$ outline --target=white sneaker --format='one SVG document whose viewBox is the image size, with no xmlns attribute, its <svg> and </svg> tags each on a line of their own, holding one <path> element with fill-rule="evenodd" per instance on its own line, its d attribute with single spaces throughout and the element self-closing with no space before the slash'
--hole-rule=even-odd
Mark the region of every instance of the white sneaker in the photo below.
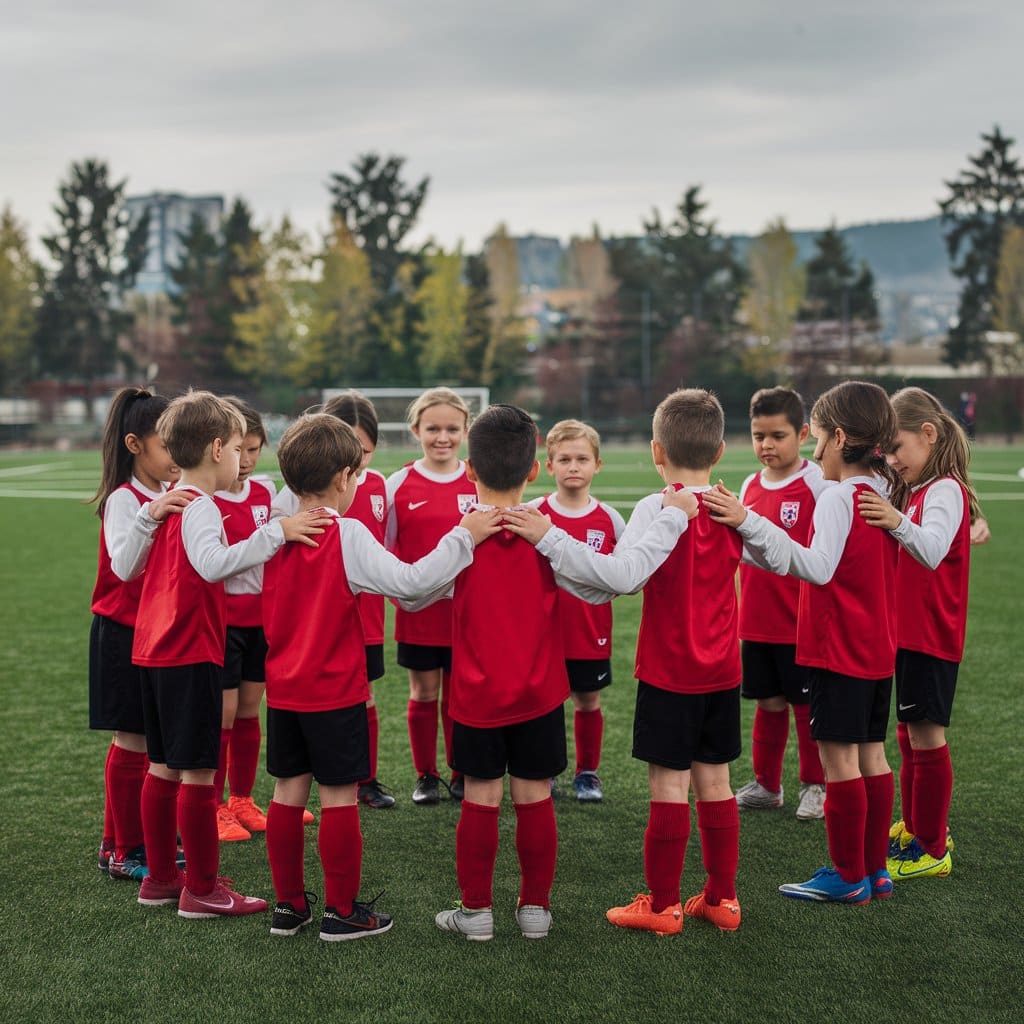
<svg viewBox="0 0 1024 1024">
<path fill-rule="evenodd" d="M 800 784 L 800 798 L 796 815 L 797 819 L 805 821 L 822 819 L 824 816 L 825 784 Z"/>
<path fill-rule="evenodd" d="M 521 905 L 516 912 L 516 920 L 525 939 L 539 939 L 547 937 L 551 924 L 552 916 L 549 910 L 536 905 Z"/>
<path fill-rule="evenodd" d="M 741 809 L 772 809 L 782 807 L 784 794 L 781 784 L 778 792 L 773 792 L 768 790 L 755 780 L 740 788 L 736 793 L 737 806 Z"/>
<path fill-rule="evenodd" d="M 493 925 L 493 914 L 490 908 L 478 910 L 466 910 L 460 906 L 455 909 L 442 911 L 435 916 L 435 923 L 438 928 L 464 935 L 469 941 L 485 941 L 493 939 L 494 932 Z"/>
</svg>

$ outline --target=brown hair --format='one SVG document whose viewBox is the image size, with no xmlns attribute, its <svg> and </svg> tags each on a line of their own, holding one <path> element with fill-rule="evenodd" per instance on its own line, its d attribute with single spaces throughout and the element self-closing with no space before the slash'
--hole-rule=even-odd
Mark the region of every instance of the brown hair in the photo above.
<svg viewBox="0 0 1024 1024">
<path fill-rule="evenodd" d="M 250 405 L 242 399 L 235 396 L 224 396 L 223 400 L 235 407 L 242 415 L 245 421 L 245 431 L 243 436 L 255 435 L 259 438 L 261 445 L 265 446 L 269 441 L 260 414 Z"/>
<path fill-rule="evenodd" d="M 568 419 L 557 422 L 549 431 L 545 440 L 545 445 L 550 459 L 553 449 L 559 444 L 570 440 L 585 439 L 591 446 L 595 459 L 600 458 L 600 437 L 596 429 L 581 421 L 574 419 Z"/>
<path fill-rule="evenodd" d="M 142 440 L 156 432 L 158 420 L 169 404 L 169 399 L 155 394 L 144 386 L 122 387 L 111 400 L 104 427 L 101 444 L 102 470 L 100 483 L 97 492 L 90 501 L 98 501 L 97 514 L 102 519 L 107 500 L 112 492 L 132 478 L 134 467 L 134 455 L 125 445 L 125 436 L 132 434 Z"/>
<path fill-rule="evenodd" d="M 297 495 L 315 495 L 323 493 L 337 474 L 347 468 L 354 473 L 358 472 L 363 456 L 363 447 L 348 424 L 327 413 L 314 413 L 301 416 L 287 428 L 279 443 L 277 453 L 279 466 L 285 481 L 291 491 Z"/>
<path fill-rule="evenodd" d="M 805 407 L 800 394 L 795 390 L 784 387 L 758 389 L 751 398 L 749 414 L 751 419 L 757 417 L 784 414 L 798 436 L 806 420 Z"/>
<path fill-rule="evenodd" d="M 968 466 L 970 458 L 970 447 L 963 429 L 932 394 L 918 387 L 907 387 L 896 392 L 891 399 L 899 430 L 917 434 L 921 432 L 925 423 L 930 423 L 936 428 L 937 438 L 926 461 L 919 483 L 942 477 L 951 477 L 962 485 L 967 495 L 971 524 L 981 515 L 978 499 L 968 479 Z M 909 502 L 911 486 L 899 477 L 892 490 L 891 501 L 895 507 L 904 510 Z"/>
<path fill-rule="evenodd" d="M 812 423 L 829 433 L 841 428 L 847 437 L 841 454 L 844 464 L 865 464 L 875 473 L 888 480 L 891 488 L 896 484 L 897 476 L 888 465 L 883 453 L 892 449 L 897 432 L 896 417 L 886 392 L 876 384 L 859 381 L 847 381 L 828 390 L 819 397 L 811 411 Z"/>
<path fill-rule="evenodd" d="M 366 434 L 375 448 L 378 442 L 379 427 L 377 414 L 372 402 L 358 390 L 347 390 L 328 400 L 324 405 L 322 411 L 337 418 L 353 427 L 359 426 Z"/>
<path fill-rule="evenodd" d="M 474 422 L 468 436 L 468 457 L 474 474 L 484 486 L 496 491 L 508 491 L 524 485 L 536 460 L 537 444 L 537 426 L 526 411 L 516 406 L 497 404 L 489 406 Z"/>
<path fill-rule="evenodd" d="M 724 414 L 721 404 L 714 394 L 704 389 L 692 388 L 678 390 L 668 395 L 658 406 L 653 417 L 653 437 L 662 447 L 669 462 L 676 468 L 699 470 L 708 469 L 716 462 L 724 437 Z"/>
<path fill-rule="evenodd" d="M 202 463 L 208 447 L 217 439 L 225 443 L 236 434 L 243 438 L 246 431 L 245 417 L 231 404 L 208 391 L 191 391 L 171 401 L 157 423 L 156 428 L 176 464 L 183 469 L 194 469 Z"/>
<path fill-rule="evenodd" d="M 412 428 L 417 426 L 422 415 L 429 408 L 440 405 L 447 405 L 463 413 L 467 429 L 470 419 L 470 411 L 468 406 L 462 398 L 452 389 L 445 387 L 438 387 L 427 390 L 409 405 L 406 416 L 408 424 Z"/>
</svg>

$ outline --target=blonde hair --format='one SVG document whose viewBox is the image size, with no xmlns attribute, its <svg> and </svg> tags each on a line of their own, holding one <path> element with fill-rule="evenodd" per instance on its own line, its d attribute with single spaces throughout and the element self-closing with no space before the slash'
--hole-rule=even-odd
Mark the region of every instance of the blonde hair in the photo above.
<svg viewBox="0 0 1024 1024">
<path fill-rule="evenodd" d="M 464 400 L 452 389 L 445 387 L 438 387 L 427 390 L 423 393 L 408 406 L 406 417 L 410 428 L 416 428 L 423 414 L 427 409 L 440 405 L 447 405 L 461 412 L 464 416 L 466 429 L 468 429 L 470 418 L 470 410 Z"/>
<path fill-rule="evenodd" d="M 653 438 L 662 447 L 669 462 L 676 468 L 700 470 L 708 469 L 714 465 L 724 438 L 724 412 L 716 395 L 704 389 L 691 388 L 678 390 L 668 395 L 658 406 L 653 417 Z"/>
<path fill-rule="evenodd" d="M 570 440 L 585 439 L 591 446 L 595 459 L 600 459 L 600 437 L 597 431 L 590 425 L 575 419 L 568 419 L 557 422 L 548 432 L 545 439 L 545 445 L 550 459 L 552 455 L 552 450 L 558 445 Z"/>
<path fill-rule="evenodd" d="M 970 448 L 966 435 L 958 422 L 952 417 L 935 396 L 918 387 L 907 387 L 896 392 L 890 399 L 896 416 L 898 430 L 916 434 L 921 433 L 926 422 L 935 426 L 937 436 L 936 443 L 932 446 L 921 475 L 920 483 L 936 478 L 951 477 L 961 484 L 967 495 L 971 524 L 981 515 L 977 497 L 968 479 L 968 466 L 970 458 Z M 891 499 L 895 508 L 906 509 L 912 487 L 900 477 L 893 488 Z"/>
<path fill-rule="evenodd" d="M 202 463 L 208 447 L 217 439 L 225 443 L 235 435 L 244 437 L 247 429 L 245 417 L 235 406 L 208 391 L 191 391 L 172 400 L 157 422 L 156 429 L 176 464 L 183 469 L 194 469 Z"/>
</svg>

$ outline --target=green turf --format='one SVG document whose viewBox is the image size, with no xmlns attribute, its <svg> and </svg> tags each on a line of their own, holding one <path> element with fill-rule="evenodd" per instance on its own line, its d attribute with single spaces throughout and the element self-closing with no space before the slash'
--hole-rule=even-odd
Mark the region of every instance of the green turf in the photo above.
<svg viewBox="0 0 1024 1024">
<path fill-rule="evenodd" d="M 495 891 L 497 938 L 474 945 L 435 930 L 432 915 L 457 897 L 454 866 L 455 805 L 414 810 L 404 717 L 407 683 L 394 667 L 376 687 L 382 717 L 380 778 L 395 789 L 400 803 L 392 812 L 364 812 L 364 896 L 386 889 L 381 905 L 396 915 L 395 929 L 381 938 L 346 944 L 321 944 L 310 931 L 293 940 L 270 938 L 267 917 L 187 923 L 170 911 L 139 909 L 134 884 L 108 881 L 96 871 L 106 736 L 87 731 L 86 656 L 97 534 L 93 511 L 73 499 L 92 493 L 99 469 L 95 454 L 0 456 L 0 529 L 4 538 L 2 710 L 3 792 L 0 862 L 4 865 L 4 920 L 0 935 L 0 1020 L 158 1022 L 286 1020 L 403 1021 L 751 1021 L 839 1020 L 1006 1021 L 1019 1019 L 1024 935 L 1014 854 L 1022 848 L 1021 691 L 1024 644 L 1019 622 L 1024 575 L 1022 516 L 1024 449 L 979 448 L 973 466 L 995 539 L 974 553 L 969 634 L 951 736 L 956 778 L 951 819 L 957 843 L 952 878 L 901 884 L 894 899 L 861 910 L 786 902 L 774 892 L 780 882 L 804 878 L 827 858 L 822 823 L 799 824 L 792 815 L 797 787 L 795 751 L 786 753 L 786 809 L 743 817 L 738 885 L 745 923 L 734 936 L 692 922 L 673 940 L 621 932 L 606 924 L 602 911 L 642 890 L 641 838 L 648 808 L 644 768 L 629 758 L 632 647 L 640 605 L 636 598 L 616 601 L 615 685 L 605 693 L 604 805 L 582 807 L 562 794 L 557 803 L 561 844 L 553 901 L 555 924 L 548 941 L 529 943 L 519 937 L 512 914 L 517 893 L 511 807 L 504 808 Z M 594 492 L 624 510 L 658 483 L 644 450 L 608 452 Z M 263 837 L 222 847 L 222 869 L 245 891 L 272 897 Z M 720 475 L 733 487 L 752 466 L 748 448 L 738 441 L 729 450 Z M 703 885 L 699 845 L 693 838 L 683 879 L 684 897 Z M 321 891 L 313 830 L 307 830 L 307 883 Z M 381 452 L 374 463 L 385 473 L 403 462 L 401 453 Z M 750 778 L 747 750 L 732 772 L 737 786 Z M 255 796 L 265 804 L 272 784 L 261 772 Z M 751 707 L 744 705 L 744 735 L 749 738 Z"/>
</svg>

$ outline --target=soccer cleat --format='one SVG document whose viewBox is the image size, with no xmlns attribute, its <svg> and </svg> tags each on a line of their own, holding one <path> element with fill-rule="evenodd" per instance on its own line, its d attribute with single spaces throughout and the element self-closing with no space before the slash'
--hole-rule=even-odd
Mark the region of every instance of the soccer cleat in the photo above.
<svg viewBox="0 0 1024 1024">
<path fill-rule="evenodd" d="M 705 893 L 701 892 L 687 900 L 683 908 L 684 916 L 703 919 L 713 924 L 722 931 L 733 931 L 739 928 L 741 921 L 741 913 L 738 901 L 734 899 L 722 899 L 716 907 L 706 901 Z"/>
<path fill-rule="evenodd" d="M 893 890 L 893 879 L 887 869 L 881 869 L 870 874 L 870 881 L 871 893 L 873 898 L 888 898 L 892 896 Z"/>
<path fill-rule="evenodd" d="M 577 800 L 581 802 L 601 802 L 603 798 L 602 782 L 595 771 L 584 770 L 577 773 L 573 781 L 573 789 Z"/>
<path fill-rule="evenodd" d="M 178 906 L 178 916 L 190 919 L 207 919 L 222 916 L 238 916 L 258 913 L 266 910 L 269 906 L 265 900 L 255 897 L 244 896 L 228 888 L 224 880 L 218 879 L 210 893 L 197 897 L 186 888 L 182 888 Z"/>
<path fill-rule="evenodd" d="M 467 910 L 460 905 L 453 909 L 439 912 L 435 917 L 435 923 L 439 929 L 462 934 L 470 941 L 485 941 L 493 939 L 494 933 L 492 909 Z"/>
<path fill-rule="evenodd" d="M 552 916 L 548 909 L 535 905 L 522 905 L 517 908 L 516 919 L 524 938 L 531 939 L 539 939 L 547 937 L 551 926 Z"/>
<path fill-rule="evenodd" d="M 825 784 L 801 784 L 799 804 L 796 813 L 796 818 L 802 821 L 819 820 L 824 818 Z"/>
<path fill-rule="evenodd" d="M 392 915 L 374 911 L 373 906 L 382 893 L 366 904 L 353 900 L 351 913 L 346 916 L 340 915 L 335 907 L 325 906 L 320 933 L 320 938 L 325 941 L 342 941 L 361 938 L 384 933 L 392 928 L 393 922 Z"/>
<path fill-rule="evenodd" d="M 921 847 L 916 839 L 912 839 L 897 857 L 887 859 L 887 868 L 894 881 L 925 877 L 946 877 L 952 872 L 951 856 L 948 846 L 941 858 L 935 858 Z"/>
<path fill-rule="evenodd" d="M 171 882 L 165 883 L 158 882 L 149 876 L 143 879 L 137 901 L 141 906 L 152 906 L 177 905 L 184 886 L 184 875 L 180 870 Z"/>
<path fill-rule="evenodd" d="M 107 873 L 110 860 L 115 851 L 114 840 L 109 838 L 105 837 L 101 839 L 98 854 L 98 867 L 100 872 Z"/>
<path fill-rule="evenodd" d="M 303 825 L 306 826 L 314 824 L 316 820 L 312 812 L 307 809 L 303 810 Z"/>
<path fill-rule="evenodd" d="M 431 805 L 440 803 L 439 785 L 441 779 L 435 774 L 420 775 L 412 794 L 412 802 L 417 805 Z"/>
<path fill-rule="evenodd" d="M 452 800 L 461 803 L 464 798 L 465 790 L 465 784 L 464 775 L 460 773 L 453 773 L 451 780 L 448 786 L 449 793 Z"/>
<path fill-rule="evenodd" d="M 184 871 L 186 864 L 184 849 L 180 835 L 176 839 L 176 867 L 180 870 Z"/>
<path fill-rule="evenodd" d="M 266 831 L 267 820 L 266 816 L 250 797 L 232 796 L 228 799 L 227 808 L 241 827 L 251 832 Z"/>
<path fill-rule="evenodd" d="M 903 820 L 899 820 L 889 829 L 889 842 L 887 854 L 888 859 L 897 859 L 916 837 L 906 830 Z M 947 825 L 946 834 L 946 850 L 949 854 L 954 850 L 955 842 Z"/>
<path fill-rule="evenodd" d="M 293 904 L 288 902 L 278 902 L 275 907 L 270 931 L 270 935 L 283 936 L 291 936 L 295 935 L 312 920 L 312 903 L 316 902 L 316 895 L 306 890 L 305 894 L 306 908 L 301 912 L 296 910 Z"/>
<path fill-rule="evenodd" d="M 251 839 L 251 833 L 238 822 L 226 804 L 220 804 L 217 809 L 217 828 L 219 841 L 224 842 L 241 841 Z"/>
<path fill-rule="evenodd" d="M 854 905 L 863 905 L 869 903 L 871 898 L 871 886 L 867 876 L 856 883 L 847 883 L 835 868 L 824 867 L 817 870 L 809 881 L 801 883 L 789 883 L 779 886 L 779 893 L 790 898 L 821 902 L 833 902 Z"/>
<path fill-rule="evenodd" d="M 628 906 L 614 907 L 606 911 L 606 918 L 613 924 L 620 927 L 650 931 L 660 935 L 680 934 L 683 925 L 681 904 L 677 903 L 659 912 L 654 912 L 650 894 L 639 894 Z"/>
<path fill-rule="evenodd" d="M 135 881 L 141 881 L 147 877 L 149 873 L 146 860 L 146 851 L 142 844 L 126 852 L 122 859 L 118 858 L 116 852 L 111 856 L 108 866 L 108 874 L 115 879 Z"/>
<path fill-rule="evenodd" d="M 775 809 L 783 806 L 784 792 L 782 785 L 776 793 L 766 789 L 758 782 L 754 780 L 739 789 L 736 793 L 736 801 L 739 809 Z"/>
<path fill-rule="evenodd" d="M 396 802 L 395 798 L 386 787 L 381 784 L 375 778 L 359 784 L 358 789 L 358 801 L 374 809 L 387 809 L 394 806 Z"/>
</svg>

